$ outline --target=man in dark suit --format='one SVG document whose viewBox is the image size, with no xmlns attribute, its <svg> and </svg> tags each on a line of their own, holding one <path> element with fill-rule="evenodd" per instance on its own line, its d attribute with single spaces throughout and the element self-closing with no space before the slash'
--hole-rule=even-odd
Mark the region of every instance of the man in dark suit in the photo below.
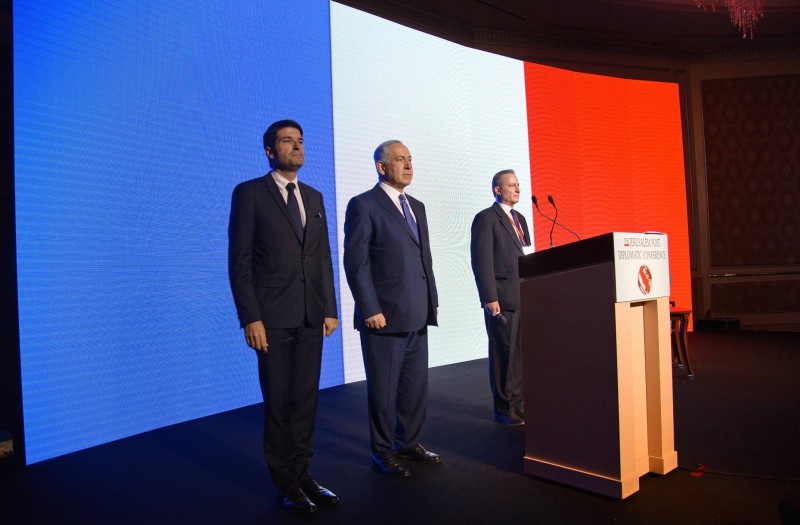
<svg viewBox="0 0 800 525">
<path fill-rule="evenodd" d="M 297 180 L 297 174 L 304 162 L 303 132 L 299 124 L 289 119 L 272 123 L 264 134 L 263 143 L 272 170 L 267 175 L 239 184 L 233 191 L 229 228 L 229 275 L 234 301 L 247 344 L 257 352 L 260 385 L 265 406 L 264 449 L 271 477 L 277 489 L 280 503 L 292 512 L 315 513 L 318 504 L 336 504 L 337 496 L 317 483 L 308 471 L 311 461 L 322 354 L 323 335 L 330 335 L 338 326 L 338 319 L 327 223 L 322 195 L 315 189 Z"/>
<path fill-rule="evenodd" d="M 518 259 L 532 243 L 525 218 L 512 208 L 519 202 L 520 190 L 518 179 L 513 170 L 504 170 L 497 173 L 492 179 L 492 191 L 496 202 L 490 207 L 478 213 L 473 220 L 471 231 L 471 263 L 484 313 L 485 325 L 488 337 L 490 385 L 493 396 L 494 421 L 510 426 L 519 426 L 524 424 L 522 361 L 520 346 L 520 305 Z"/>
<path fill-rule="evenodd" d="M 438 298 L 433 271 L 428 227 L 424 205 L 403 192 L 413 179 L 412 159 L 409 150 L 399 140 L 383 142 L 373 155 L 380 182 L 374 188 L 351 199 L 347 207 L 344 228 L 344 269 L 355 303 L 354 322 L 360 336 L 367 383 L 372 460 L 375 468 L 389 475 L 407 478 L 411 473 L 399 457 L 430 464 L 440 464 L 440 456 L 426 450 L 419 442 L 426 416 L 428 379 L 428 354 L 427 325 L 437 325 Z"/>
</svg>

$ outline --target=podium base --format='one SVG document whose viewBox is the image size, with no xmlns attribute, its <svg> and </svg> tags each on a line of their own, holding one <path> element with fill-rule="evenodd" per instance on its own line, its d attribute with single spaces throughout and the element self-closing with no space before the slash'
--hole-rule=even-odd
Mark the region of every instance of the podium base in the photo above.
<svg viewBox="0 0 800 525">
<path fill-rule="evenodd" d="M 526 474 L 553 481 L 613 498 L 624 499 L 639 490 L 639 477 L 633 474 L 625 479 L 616 479 L 595 473 L 583 471 L 570 467 L 551 463 L 526 456 L 524 460 L 524 470 Z"/>
<path fill-rule="evenodd" d="M 673 452 L 665 457 L 649 457 L 649 472 L 662 475 L 666 474 L 677 468 L 678 464 L 678 456 L 677 452 Z"/>
<path fill-rule="evenodd" d="M 570 467 L 549 462 L 528 456 L 524 456 L 524 470 L 526 474 L 561 483 L 613 498 L 624 499 L 639 490 L 639 478 L 646 473 L 665 474 L 677 468 L 677 452 L 673 452 L 664 458 L 654 457 L 644 458 L 644 467 L 642 462 L 637 462 L 636 468 L 637 472 L 623 478 L 619 479 Z"/>
</svg>

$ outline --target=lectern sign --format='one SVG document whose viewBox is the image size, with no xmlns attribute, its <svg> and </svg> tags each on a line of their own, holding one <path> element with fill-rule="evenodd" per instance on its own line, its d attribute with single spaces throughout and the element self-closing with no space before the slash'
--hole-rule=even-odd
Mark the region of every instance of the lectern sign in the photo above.
<svg viewBox="0 0 800 525">
<path fill-rule="evenodd" d="M 668 297 L 670 293 L 670 284 L 667 235 L 654 233 L 637 233 L 613 232 L 614 244 L 616 302 L 627 302 L 649 300 L 661 297 Z"/>
</svg>

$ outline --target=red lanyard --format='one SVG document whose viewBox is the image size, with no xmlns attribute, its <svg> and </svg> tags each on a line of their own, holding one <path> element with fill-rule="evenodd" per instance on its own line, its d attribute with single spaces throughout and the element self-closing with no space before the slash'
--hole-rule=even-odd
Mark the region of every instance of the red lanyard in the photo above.
<svg viewBox="0 0 800 525">
<path fill-rule="evenodd" d="M 520 240 L 523 245 L 526 245 L 526 241 L 524 233 L 518 220 L 516 216 L 516 212 L 512 209 L 510 210 L 510 214 L 509 218 L 517 233 Z"/>
</svg>

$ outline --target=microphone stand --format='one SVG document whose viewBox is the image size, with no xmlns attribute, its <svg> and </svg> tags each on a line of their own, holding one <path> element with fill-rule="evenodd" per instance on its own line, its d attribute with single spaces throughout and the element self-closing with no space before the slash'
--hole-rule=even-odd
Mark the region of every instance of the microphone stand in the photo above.
<svg viewBox="0 0 800 525">
<path fill-rule="evenodd" d="M 542 212 L 541 211 L 538 205 L 538 200 L 536 196 L 532 195 L 531 199 L 538 213 L 548 220 L 559 226 L 563 228 L 575 236 L 579 240 L 581 240 L 580 236 L 575 232 L 561 223 L 550 217 Z M 547 198 L 555 208 L 555 205 L 552 199 L 552 195 Z M 551 232 L 551 247 L 553 247 L 552 240 L 552 229 Z"/>
<path fill-rule="evenodd" d="M 550 248 L 554 247 L 553 238 L 553 234 L 555 226 L 557 223 L 558 210 L 551 195 L 548 195 L 548 200 L 555 209 L 555 217 L 553 218 L 550 233 Z"/>
</svg>

